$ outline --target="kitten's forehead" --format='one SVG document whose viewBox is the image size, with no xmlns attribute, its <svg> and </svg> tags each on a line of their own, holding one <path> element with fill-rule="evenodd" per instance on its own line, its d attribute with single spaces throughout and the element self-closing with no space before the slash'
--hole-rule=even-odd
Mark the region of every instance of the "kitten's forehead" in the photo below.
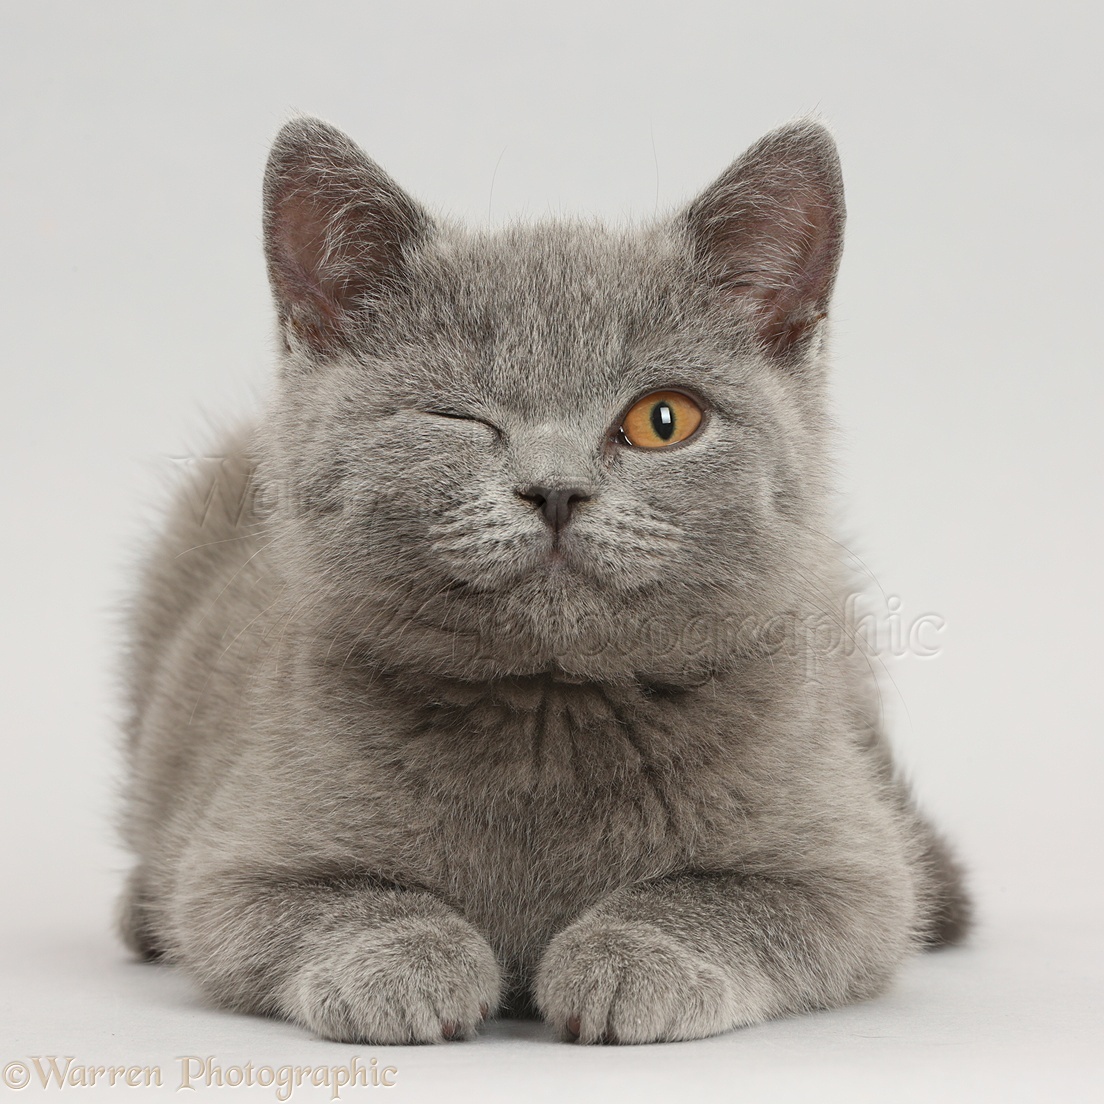
<svg viewBox="0 0 1104 1104">
<path fill-rule="evenodd" d="M 677 253 L 662 233 L 623 232 L 594 226 L 557 224 L 445 239 L 435 263 L 434 293 L 423 303 L 423 310 L 444 315 L 435 319 L 444 340 L 450 331 L 469 348 L 464 380 L 486 401 L 504 404 L 522 414 L 543 418 L 551 408 L 593 404 L 597 396 L 618 400 L 624 390 L 626 365 L 653 336 L 670 329 L 681 296 Z"/>
</svg>

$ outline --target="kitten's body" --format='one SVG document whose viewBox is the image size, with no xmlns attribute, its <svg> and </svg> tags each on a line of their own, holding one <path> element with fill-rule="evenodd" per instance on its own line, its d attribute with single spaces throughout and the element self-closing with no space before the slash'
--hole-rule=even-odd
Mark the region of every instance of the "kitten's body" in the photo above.
<svg viewBox="0 0 1104 1104">
<path fill-rule="evenodd" d="M 636 1040 L 689 1037 L 877 992 L 914 945 L 956 938 L 967 908 L 952 864 L 893 776 L 866 657 L 807 629 L 841 619 L 846 582 L 827 528 L 820 319 L 838 254 L 839 225 L 826 229 L 829 253 L 804 252 L 806 276 L 746 294 L 702 253 L 731 251 L 716 209 L 757 178 L 753 154 L 678 222 L 631 234 L 562 225 L 482 236 L 435 226 L 344 138 L 316 123 L 289 124 L 269 166 L 268 257 L 287 344 L 282 386 L 264 421 L 227 444 L 226 461 L 202 473 L 178 502 L 135 609 L 128 841 L 139 857 L 125 903 L 124 929 L 135 948 L 181 962 L 219 1002 L 291 1017 L 330 1037 L 379 1041 L 452 1037 L 471 1031 L 483 1012 L 536 1007 L 570 1037 Z M 693 440 L 654 453 L 623 447 L 609 432 L 634 396 L 667 387 L 699 395 L 707 418 Z M 779 164 L 801 163 L 843 213 L 829 139 L 806 125 L 761 142 L 777 187 Z M 579 492 L 570 521 L 549 531 L 530 489 L 570 485 Z M 775 240 L 763 256 L 794 266 Z"/>
</svg>

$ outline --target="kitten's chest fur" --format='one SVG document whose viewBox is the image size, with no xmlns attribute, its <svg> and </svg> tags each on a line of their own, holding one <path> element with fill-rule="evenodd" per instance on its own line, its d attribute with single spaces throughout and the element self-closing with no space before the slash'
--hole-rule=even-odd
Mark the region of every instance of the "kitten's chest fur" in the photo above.
<svg viewBox="0 0 1104 1104">
<path fill-rule="evenodd" d="M 484 684 L 440 683 L 418 695 L 401 686 L 389 688 L 404 700 L 402 736 L 377 742 L 371 754 L 387 764 L 415 828 L 404 850 L 418 879 L 459 907 L 487 933 L 504 957 L 523 969 L 541 945 L 582 909 L 619 886 L 694 866 L 712 866 L 741 814 L 741 802 L 727 744 L 693 693 L 634 684 L 611 686 L 565 684 L 543 675 Z"/>
</svg>

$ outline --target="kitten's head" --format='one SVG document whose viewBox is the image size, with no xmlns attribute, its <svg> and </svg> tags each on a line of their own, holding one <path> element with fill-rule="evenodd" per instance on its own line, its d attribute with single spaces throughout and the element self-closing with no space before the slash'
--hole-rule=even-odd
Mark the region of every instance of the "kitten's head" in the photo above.
<svg viewBox="0 0 1104 1104">
<path fill-rule="evenodd" d="M 339 656 L 358 650 L 382 661 L 471 678 L 549 672 L 567 679 L 647 678 L 679 684 L 721 668 L 790 611 L 819 604 L 825 583 L 822 513 L 824 500 L 823 325 L 839 257 L 845 208 L 834 142 L 820 126 L 804 121 L 766 136 L 682 212 L 631 232 L 565 223 L 478 233 L 435 221 L 342 134 L 320 121 L 299 118 L 280 131 L 265 181 L 265 246 L 283 342 L 280 387 L 262 433 L 263 470 L 273 486 L 276 540 L 301 615 L 340 640 Z"/>
</svg>

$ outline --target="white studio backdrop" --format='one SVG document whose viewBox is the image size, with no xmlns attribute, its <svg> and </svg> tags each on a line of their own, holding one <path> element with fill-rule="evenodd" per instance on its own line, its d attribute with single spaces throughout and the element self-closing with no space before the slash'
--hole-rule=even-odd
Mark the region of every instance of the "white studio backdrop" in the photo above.
<svg viewBox="0 0 1104 1104">
<path fill-rule="evenodd" d="M 269 141 L 288 115 L 303 110 L 338 124 L 429 208 L 476 223 L 573 215 L 645 219 L 688 200 L 763 132 L 809 110 L 827 120 L 839 139 L 849 203 L 848 239 L 833 312 L 842 537 L 887 624 L 931 617 L 925 656 L 907 646 L 886 657 L 885 695 L 895 741 L 924 801 L 973 869 L 983 933 L 1022 921 L 1101 927 L 1099 633 L 1101 603 L 1101 338 L 1102 16 L 1089 3 L 559 3 L 61 3 L 3 2 L 0 28 L 2 461 L 5 513 L 0 806 L 4 941 L 12 955 L 30 934 L 103 941 L 125 857 L 112 841 L 118 706 L 116 612 L 164 491 L 183 459 L 203 449 L 210 427 L 255 408 L 266 389 L 273 339 L 260 242 L 260 177 Z"/>
</svg>

